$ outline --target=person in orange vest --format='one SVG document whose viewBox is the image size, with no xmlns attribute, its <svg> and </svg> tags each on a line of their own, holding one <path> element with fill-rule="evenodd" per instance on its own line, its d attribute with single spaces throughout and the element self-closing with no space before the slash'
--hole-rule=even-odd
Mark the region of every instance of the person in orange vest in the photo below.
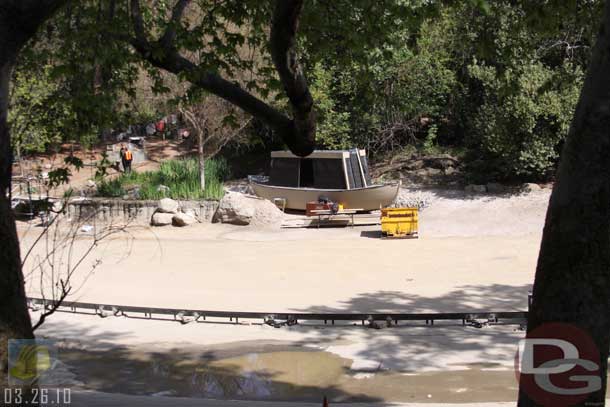
<svg viewBox="0 0 610 407">
<path fill-rule="evenodd" d="M 121 144 L 121 147 L 119 152 L 120 160 L 120 161 L 122 165 L 123 172 L 125 172 L 126 168 L 125 155 L 126 149 L 125 144 Z"/>
<path fill-rule="evenodd" d="M 131 172 L 131 168 L 133 159 L 133 155 L 130 149 L 127 146 L 123 152 L 123 162 L 124 172 L 129 173 Z"/>
</svg>

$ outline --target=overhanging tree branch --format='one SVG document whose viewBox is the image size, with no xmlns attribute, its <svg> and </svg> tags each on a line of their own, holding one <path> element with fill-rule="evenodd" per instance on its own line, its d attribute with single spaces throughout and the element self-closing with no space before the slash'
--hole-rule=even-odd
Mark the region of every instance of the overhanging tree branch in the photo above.
<svg viewBox="0 0 610 407">
<path fill-rule="evenodd" d="M 189 1 L 179 0 L 173 8 L 172 20 L 160 40 L 150 40 L 146 31 L 139 0 L 130 0 L 131 21 L 135 36 L 129 42 L 143 58 L 153 65 L 176 75 L 180 74 L 193 84 L 231 103 L 263 121 L 282 137 L 290 149 L 297 155 L 306 156 L 313 151 L 315 139 L 315 115 L 313 111 L 313 100 L 307 88 L 307 84 L 300 69 L 297 62 L 288 64 L 280 63 L 276 64 L 293 109 L 294 119 L 288 117 L 279 110 L 243 89 L 239 84 L 226 80 L 216 72 L 212 72 L 203 65 L 197 65 L 179 53 L 175 46 L 176 36 L 176 29 Z M 279 54 L 284 50 L 296 62 L 296 36 L 298 25 L 298 18 L 302 9 L 302 2 L 298 2 L 277 0 L 274 20 L 275 35 L 272 35 L 271 42 L 277 41 L 277 46 L 272 46 Z M 281 36 L 285 34 L 290 36 L 286 44 Z M 288 17 L 284 21 L 283 16 Z"/>
</svg>

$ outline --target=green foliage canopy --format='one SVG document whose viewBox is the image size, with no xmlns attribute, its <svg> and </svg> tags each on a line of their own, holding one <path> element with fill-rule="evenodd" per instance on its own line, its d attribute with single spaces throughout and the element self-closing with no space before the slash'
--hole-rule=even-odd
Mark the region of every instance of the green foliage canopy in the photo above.
<svg viewBox="0 0 610 407">
<path fill-rule="evenodd" d="M 474 0 L 463 2 L 416 0 L 312 0 L 305 3 L 298 34 L 299 56 L 317 105 L 319 146 L 327 148 L 366 147 L 375 155 L 414 145 L 428 148 L 437 144 L 468 147 L 471 171 L 498 179 L 546 177 L 555 164 L 577 100 L 603 2 L 579 0 L 539 2 L 499 0 Z M 15 76 L 11 118 L 15 135 L 15 145 L 28 150 L 40 150 L 50 143 L 69 140 L 95 141 L 104 130 L 134 120 L 133 100 L 140 97 L 139 83 L 145 72 L 154 93 L 196 101 L 206 94 L 196 86 L 175 86 L 191 78 L 179 74 L 173 83 L 164 72 L 135 53 L 129 41 L 135 33 L 129 15 L 129 1 L 72 1 L 40 32 L 33 48 L 22 56 Z M 198 67 L 196 75 L 217 74 L 273 106 L 287 112 L 286 97 L 271 58 L 268 35 L 275 1 L 242 0 L 192 0 L 182 20 L 171 20 L 177 0 L 140 1 L 145 33 L 154 40 L 151 54 L 168 52 L 163 43 L 174 38 L 174 48 Z"/>
</svg>

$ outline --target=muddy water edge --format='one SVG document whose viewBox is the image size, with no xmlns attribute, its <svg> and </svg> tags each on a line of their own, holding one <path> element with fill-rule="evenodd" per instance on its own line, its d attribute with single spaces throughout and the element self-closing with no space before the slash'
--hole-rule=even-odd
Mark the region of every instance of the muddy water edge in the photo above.
<svg viewBox="0 0 610 407">
<path fill-rule="evenodd" d="M 141 348 L 127 347 L 96 350 L 66 345 L 60 346 L 60 358 L 75 387 L 102 392 L 135 395 L 155 395 L 202 398 L 258 400 L 318 401 L 325 395 L 334 402 L 374 402 L 378 401 L 399 402 L 506 402 L 515 400 L 518 385 L 513 371 L 492 366 L 469 366 L 465 369 L 445 372 L 403 372 L 381 369 L 366 371 L 351 370 L 352 361 L 324 351 L 294 345 L 249 343 L 235 343 L 226 345 L 201 348 L 181 348 L 159 351 Z"/>
</svg>

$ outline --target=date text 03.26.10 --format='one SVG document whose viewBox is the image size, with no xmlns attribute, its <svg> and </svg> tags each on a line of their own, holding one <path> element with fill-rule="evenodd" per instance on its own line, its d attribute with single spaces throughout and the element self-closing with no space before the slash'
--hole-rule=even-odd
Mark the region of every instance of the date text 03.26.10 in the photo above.
<svg viewBox="0 0 610 407">
<path fill-rule="evenodd" d="M 16 387 L 4 389 L 4 394 L 0 396 L 3 397 L 4 405 L 13 406 L 17 406 L 36 405 L 41 407 L 52 406 L 70 406 L 71 402 L 71 389 L 67 388 L 30 388 L 24 389 Z"/>
</svg>

